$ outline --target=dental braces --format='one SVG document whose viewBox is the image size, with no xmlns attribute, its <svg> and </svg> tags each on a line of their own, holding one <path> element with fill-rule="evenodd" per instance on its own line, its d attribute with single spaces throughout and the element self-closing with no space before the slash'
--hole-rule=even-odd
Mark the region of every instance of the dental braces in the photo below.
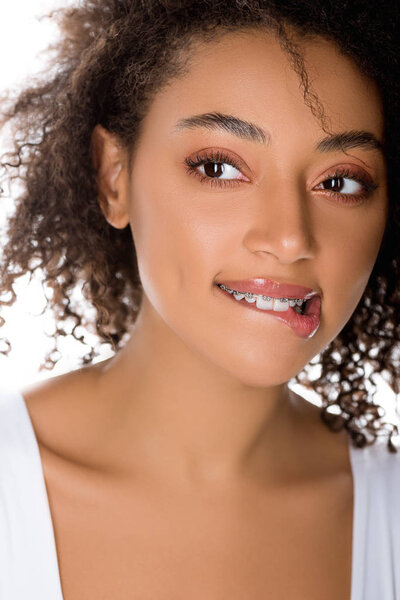
<svg viewBox="0 0 400 600">
<path fill-rule="evenodd" d="M 274 298 L 259 294 L 255 294 L 248 292 L 242 292 L 235 290 L 229 288 L 223 284 L 217 284 L 221 289 L 226 291 L 232 294 L 242 294 L 248 298 L 255 298 L 260 297 L 265 300 L 268 301 L 276 299 L 282 301 L 295 302 L 298 306 L 302 306 L 302 304 L 307 301 L 305 299 L 285 298 Z"/>
</svg>

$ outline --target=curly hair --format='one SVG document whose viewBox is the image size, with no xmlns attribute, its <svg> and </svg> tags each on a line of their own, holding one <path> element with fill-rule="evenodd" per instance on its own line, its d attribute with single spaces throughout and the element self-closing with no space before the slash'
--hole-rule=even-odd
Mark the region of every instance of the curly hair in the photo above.
<svg viewBox="0 0 400 600">
<path fill-rule="evenodd" d="M 115 134 L 132 157 L 141 129 L 141 123 L 155 94 L 173 78 L 185 73 L 192 48 L 196 41 L 211 42 L 226 33 L 254 27 L 274 32 L 300 80 L 306 104 L 325 129 L 328 125 L 324 110 L 309 80 L 303 56 L 290 31 L 302 38 L 321 36 L 331 41 L 356 64 L 361 72 L 376 82 L 381 94 L 385 122 L 384 145 L 390 210 L 380 250 L 363 295 L 349 321 L 333 341 L 293 380 L 318 394 L 322 400 L 320 417 L 333 433 L 346 428 L 355 447 L 373 444 L 387 425 L 391 429 L 387 445 L 390 452 L 398 452 L 391 436 L 399 433 L 396 425 L 382 422 L 383 408 L 374 402 L 376 387 L 372 376 L 380 374 L 397 396 L 399 392 L 400 220 L 400 136 L 399 7 L 388 0 L 376 4 L 368 0 L 344 0 L 340 4 L 329 0 L 186 0 L 84 0 L 73 7 L 59 9 L 46 16 L 58 23 L 61 33 L 58 43 L 49 47 L 49 66 L 34 82 L 15 93 L 7 92 L 1 99 L 0 127 L 9 126 L 14 136 L 10 151 L 2 156 L 3 180 L 18 183 L 14 212 L 8 218 L 0 265 L 0 307 L 15 303 L 14 281 L 26 273 L 42 272 L 42 286 L 57 322 L 53 348 L 45 358 L 44 367 L 51 370 L 59 359 L 58 337 L 68 335 L 85 344 L 77 329 L 80 325 L 96 334 L 99 341 L 81 361 L 86 365 L 98 356 L 99 344 L 109 344 L 116 353 L 123 345 L 139 311 L 143 289 L 139 277 L 136 252 L 130 228 L 116 229 L 107 222 L 99 205 L 91 138 L 96 123 Z M 82 299 L 94 309 L 94 319 L 88 319 Z M 0 352 L 8 356 L 12 345 L 5 337 L 6 348 Z M 310 377 L 310 367 L 319 366 L 318 377 Z M 72 320 L 73 326 L 69 334 L 64 327 Z M 0 316 L 0 327 L 6 320 Z"/>
</svg>

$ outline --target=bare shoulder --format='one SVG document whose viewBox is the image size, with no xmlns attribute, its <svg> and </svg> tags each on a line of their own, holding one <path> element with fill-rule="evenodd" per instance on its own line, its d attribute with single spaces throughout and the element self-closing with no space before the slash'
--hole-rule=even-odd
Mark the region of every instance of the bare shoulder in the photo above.
<svg viewBox="0 0 400 600">
<path fill-rule="evenodd" d="M 21 390 L 40 447 L 47 451 L 73 462 L 79 462 L 84 454 L 98 437 L 101 417 L 96 391 L 97 374 L 101 367 L 102 363 L 79 369 L 32 384 Z"/>
<path fill-rule="evenodd" d="M 342 474 L 348 479 L 351 475 L 351 467 L 349 449 L 349 435 L 344 428 L 338 431 L 333 431 L 322 421 L 321 417 L 322 407 L 314 404 L 292 390 L 290 390 L 290 397 L 293 404 L 296 408 L 297 418 L 300 425 L 298 430 L 299 444 L 304 452 L 304 460 L 311 464 L 314 462 L 318 467 L 321 479 L 325 477 L 329 478 L 338 474 Z"/>
</svg>

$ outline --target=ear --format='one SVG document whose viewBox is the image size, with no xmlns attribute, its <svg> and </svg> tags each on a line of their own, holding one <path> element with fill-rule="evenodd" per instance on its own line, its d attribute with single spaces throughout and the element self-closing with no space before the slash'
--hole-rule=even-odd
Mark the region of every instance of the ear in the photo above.
<svg viewBox="0 0 400 600">
<path fill-rule="evenodd" d="M 109 224 L 116 228 L 121 229 L 125 228 L 129 223 L 128 180 L 126 153 L 118 142 L 117 136 L 109 132 L 100 125 L 96 125 L 91 135 L 93 164 L 95 168 L 99 202 L 102 211 Z"/>
</svg>

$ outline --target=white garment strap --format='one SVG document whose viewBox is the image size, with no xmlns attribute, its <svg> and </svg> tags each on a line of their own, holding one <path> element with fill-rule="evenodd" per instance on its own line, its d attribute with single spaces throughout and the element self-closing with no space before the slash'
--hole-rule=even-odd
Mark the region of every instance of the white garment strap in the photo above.
<svg viewBox="0 0 400 600">
<path fill-rule="evenodd" d="M 53 527 L 39 449 L 25 401 L 19 392 L 0 389 L 0 600 L 63 600 Z"/>
<path fill-rule="evenodd" d="M 387 436 L 383 436 L 372 445 L 361 449 L 350 447 L 354 484 L 353 549 L 352 581 L 351 600 L 400 600 L 400 450 L 395 454 L 390 453 L 387 447 Z"/>
</svg>

